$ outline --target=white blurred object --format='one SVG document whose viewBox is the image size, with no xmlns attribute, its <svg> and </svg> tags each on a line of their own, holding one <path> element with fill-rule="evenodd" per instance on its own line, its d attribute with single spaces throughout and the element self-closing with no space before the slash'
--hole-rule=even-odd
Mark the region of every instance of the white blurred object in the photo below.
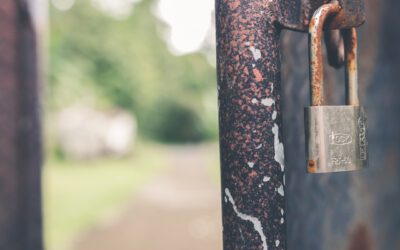
<svg viewBox="0 0 400 250">
<path fill-rule="evenodd" d="M 155 8 L 155 15 L 169 26 L 169 30 L 166 33 L 166 39 L 172 52 L 177 55 L 181 55 L 198 51 L 202 47 L 203 43 L 207 36 L 212 24 L 212 18 L 214 7 L 214 0 L 157 0 Z"/>
<path fill-rule="evenodd" d="M 68 158 L 77 159 L 90 159 L 105 155 L 122 156 L 127 154 L 131 149 L 136 136 L 137 126 L 136 121 L 131 114 L 123 111 L 104 112 L 81 106 L 74 106 L 61 111 L 58 117 L 57 124 L 58 143 L 62 151 Z"/>
<path fill-rule="evenodd" d="M 71 9 L 75 3 L 75 0 L 51 0 L 52 3 L 55 8 L 61 11 L 67 11 Z"/>
<path fill-rule="evenodd" d="M 134 7 L 135 6 L 133 5 L 141 0 L 92 0 L 92 4 L 97 8 L 117 19 L 124 19 L 128 17 L 132 12 Z"/>
</svg>

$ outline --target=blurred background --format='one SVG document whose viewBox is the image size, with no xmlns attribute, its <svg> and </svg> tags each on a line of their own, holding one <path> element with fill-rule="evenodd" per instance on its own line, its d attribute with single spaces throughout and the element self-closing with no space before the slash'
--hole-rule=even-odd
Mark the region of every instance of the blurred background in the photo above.
<svg viewBox="0 0 400 250">
<path fill-rule="evenodd" d="M 0 6 L 0 137 L 0 249 L 12 250 L 43 249 L 42 239 L 47 250 L 151 250 L 155 249 L 172 250 L 222 249 L 221 206 L 218 147 L 217 92 L 215 60 L 214 0 L 4 0 Z M 327 175 L 309 175 L 305 173 L 303 107 L 309 105 L 307 34 L 284 30 L 281 37 L 282 81 L 281 93 L 283 133 L 281 138 L 285 143 L 286 206 L 285 215 L 288 249 L 400 250 L 400 170 L 397 166 L 400 159 L 399 98 L 400 30 L 397 19 L 400 2 L 388 0 L 366 0 L 367 22 L 359 28 L 359 65 L 360 97 L 368 112 L 370 167 L 364 171 Z M 343 70 L 325 67 L 328 103 L 343 103 L 345 90 L 336 83 L 344 82 Z M 257 233 L 249 221 L 241 220 L 236 234 L 242 244 L 255 243 L 250 234 L 243 236 L 240 225 Z M 229 178 L 236 179 L 240 185 L 248 176 L 231 174 Z M 255 181 L 249 188 L 258 188 Z M 224 7 L 231 2 L 220 1 Z M 247 54 L 252 58 L 253 51 L 249 50 Z M 31 14 L 35 25 L 31 25 Z"/>
<path fill-rule="evenodd" d="M 154 249 L 219 249 L 222 245 L 221 240 L 217 132 L 217 108 L 214 29 L 213 22 L 214 0 L 48 0 L 48 13 L 40 14 L 47 17 L 41 28 L 42 32 L 46 83 L 43 87 L 45 162 L 43 175 L 44 205 L 44 231 L 46 250 Z"/>
</svg>

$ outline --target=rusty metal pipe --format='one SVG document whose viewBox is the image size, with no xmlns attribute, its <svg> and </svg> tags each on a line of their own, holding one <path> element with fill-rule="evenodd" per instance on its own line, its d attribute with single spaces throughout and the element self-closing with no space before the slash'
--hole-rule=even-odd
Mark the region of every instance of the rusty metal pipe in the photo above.
<svg viewBox="0 0 400 250">
<path fill-rule="evenodd" d="M 284 181 L 284 154 L 282 138 L 282 128 L 280 99 L 280 67 L 279 38 L 280 30 L 277 20 L 278 1 L 264 0 L 238 0 L 234 1 L 216 0 L 217 56 L 220 140 L 223 226 L 223 237 L 224 249 L 228 250 L 235 249 L 286 249 L 286 231 Z"/>
<path fill-rule="evenodd" d="M 338 3 L 329 3 L 321 6 L 314 14 L 310 22 L 309 31 L 309 38 L 310 48 L 309 53 L 310 64 L 311 100 L 311 106 L 320 106 L 325 104 L 323 88 L 323 70 L 322 49 L 322 45 L 321 40 L 323 34 L 323 30 L 326 18 L 337 13 L 342 9 Z"/>
</svg>

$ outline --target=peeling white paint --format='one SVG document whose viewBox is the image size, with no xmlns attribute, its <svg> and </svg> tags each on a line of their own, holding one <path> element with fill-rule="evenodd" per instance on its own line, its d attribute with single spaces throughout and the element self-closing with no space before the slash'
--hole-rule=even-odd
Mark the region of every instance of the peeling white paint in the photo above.
<svg viewBox="0 0 400 250">
<path fill-rule="evenodd" d="M 279 141 L 279 128 L 277 124 L 275 122 L 273 129 L 272 127 L 272 131 L 274 135 L 274 146 L 275 154 L 274 159 L 280 164 L 282 173 L 284 170 L 284 148 L 283 143 Z"/>
<path fill-rule="evenodd" d="M 277 190 L 278 193 L 282 196 L 284 196 L 284 189 L 282 184 Z"/>
<path fill-rule="evenodd" d="M 272 82 L 271 83 L 271 87 L 270 85 L 271 91 L 272 94 L 274 90 L 274 86 Z"/>
<path fill-rule="evenodd" d="M 247 163 L 250 168 L 253 168 L 255 163 L 253 162 L 249 162 Z"/>
<path fill-rule="evenodd" d="M 255 47 L 252 46 L 249 48 L 253 55 L 253 57 L 256 61 L 260 59 L 261 57 L 261 52 L 260 50 L 255 48 Z"/>
<path fill-rule="evenodd" d="M 238 211 L 237 206 L 236 208 L 235 202 L 228 188 L 225 188 L 225 195 L 227 196 L 233 207 L 234 212 L 238 215 L 237 216 L 243 220 L 252 222 L 255 230 L 258 232 L 261 238 L 263 247 L 263 250 L 268 250 L 267 241 L 266 237 L 264 234 L 262 225 L 259 219 L 256 218 L 252 216 L 244 214 Z"/>
<path fill-rule="evenodd" d="M 269 176 L 265 176 L 263 179 L 263 182 L 268 182 L 271 178 Z"/>
<path fill-rule="evenodd" d="M 242 231 L 240 227 L 241 226 L 238 227 L 240 234 L 241 238 L 243 242 L 245 241 L 243 236 Z"/>
<path fill-rule="evenodd" d="M 254 104 L 257 104 L 258 102 L 259 101 L 255 98 L 254 98 L 250 101 Z"/>
<path fill-rule="evenodd" d="M 260 144 L 255 148 L 258 149 L 262 148 L 263 144 Z"/>
<path fill-rule="evenodd" d="M 278 240 L 277 241 L 276 239 L 275 244 L 277 248 L 280 244 L 280 241 Z"/>
<path fill-rule="evenodd" d="M 275 120 L 277 116 L 277 112 L 274 110 L 272 114 L 272 119 Z"/>
<path fill-rule="evenodd" d="M 261 103 L 265 106 L 273 106 L 271 105 L 275 104 L 275 100 L 271 98 L 265 98 L 261 100 Z"/>
<path fill-rule="evenodd" d="M 284 215 L 284 211 L 281 207 L 281 215 Z"/>
<path fill-rule="evenodd" d="M 283 224 L 284 224 L 284 218 L 281 218 L 280 223 Z"/>
<path fill-rule="evenodd" d="M 246 46 L 250 46 L 250 42 L 248 40 L 245 44 Z"/>
</svg>

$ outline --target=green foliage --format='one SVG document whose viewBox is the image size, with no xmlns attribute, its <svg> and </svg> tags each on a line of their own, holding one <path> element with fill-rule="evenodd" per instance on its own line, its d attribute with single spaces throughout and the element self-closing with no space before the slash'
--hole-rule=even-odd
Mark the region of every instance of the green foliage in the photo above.
<svg viewBox="0 0 400 250">
<path fill-rule="evenodd" d="M 193 141 L 198 141 L 202 139 L 202 133 L 204 129 L 202 126 L 201 121 L 196 112 L 183 103 L 179 102 L 174 99 L 168 98 L 164 98 L 155 103 L 154 108 L 156 115 L 152 118 L 152 122 L 148 123 L 153 134 L 154 137 L 166 142 L 184 142 L 188 140 Z M 159 126 L 158 124 L 162 124 L 164 126 Z"/>
<path fill-rule="evenodd" d="M 55 112 L 63 107 L 77 102 L 104 108 L 117 107 L 129 110 L 137 116 L 141 134 L 158 140 L 172 142 L 197 141 L 216 137 L 216 120 L 215 69 L 208 64 L 203 54 L 198 53 L 177 57 L 169 52 L 165 43 L 159 35 L 162 25 L 151 12 L 153 1 L 143 0 L 135 6 L 133 13 L 126 19 L 118 20 L 93 7 L 90 0 L 79 0 L 70 11 L 62 12 L 51 8 L 50 70 L 49 85 L 47 91 L 47 107 L 50 112 Z"/>
</svg>

